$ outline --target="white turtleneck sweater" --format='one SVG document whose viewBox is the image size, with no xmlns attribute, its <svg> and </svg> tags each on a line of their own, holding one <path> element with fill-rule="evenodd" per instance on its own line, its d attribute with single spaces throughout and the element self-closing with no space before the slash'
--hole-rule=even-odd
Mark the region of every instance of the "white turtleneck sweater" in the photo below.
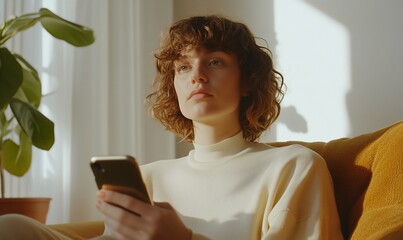
<svg viewBox="0 0 403 240">
<path fill-rule="evenodd" d="M 332 181 L 325 162 L 319 155 L 300 145 L 276 148 L 260 143 L 249 143 L 244 140 L 241 132 L 235 136 L 213 145 L 200 145 L 194 144 L 194 148 L 187 157 L 170 160 L 162 160 L 141 166 L 143 177 L 153 200 L 157 202 L 169 202 L 175 209 L 187 227 L 193 231 L 193 239 L 235 240 L 260 239 L 342 239 L 339 221 L 334 197 Z"/>
</svg>

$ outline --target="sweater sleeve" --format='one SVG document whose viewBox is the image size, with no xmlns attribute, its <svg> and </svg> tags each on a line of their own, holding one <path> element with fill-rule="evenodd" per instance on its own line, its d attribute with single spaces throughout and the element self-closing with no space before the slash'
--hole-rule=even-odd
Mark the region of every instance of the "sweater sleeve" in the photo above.
<svg viewBox="0 0 403 240">
<path fill-rule="evenodd" d="M 340 226 L 336 204 L 333 191 L 333 184 L 325 161 L 316 153 L 304 150 L 290 161 L 284 165 L 277 180 L 275 190 L 272 191 L 271 202 L 266 207 L 265 219 L 263 220 L 262 233 L 262 239 L 268 240 L 275 239 L 343 239 Z"/>
</svg>

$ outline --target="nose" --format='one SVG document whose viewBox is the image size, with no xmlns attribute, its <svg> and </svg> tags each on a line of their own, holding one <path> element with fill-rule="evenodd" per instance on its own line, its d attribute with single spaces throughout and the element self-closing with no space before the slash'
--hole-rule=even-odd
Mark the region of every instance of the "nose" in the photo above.
<svg viewBox="0 0 403 240">
<path fill-rule="evenodd" d="M 192 81 L 193 84 L 200 83 L 207 83 L 208 81 L 208 77 L 206 73 L 206 69 L 201 65 L 197 64 L 199 65 L 194 66 L 193 70 Z"/>
</svg>

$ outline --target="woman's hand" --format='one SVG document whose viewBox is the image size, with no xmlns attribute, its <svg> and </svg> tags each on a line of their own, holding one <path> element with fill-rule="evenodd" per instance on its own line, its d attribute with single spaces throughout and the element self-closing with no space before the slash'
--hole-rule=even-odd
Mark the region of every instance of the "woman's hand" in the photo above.
<svg viewBox="0 0 403 240">
<path fill-rule="evenodd" d="M 103 189 L 98 192 L 97 208 L 105 217 L 105 223 L 108 227 L 112 236 L 118 239 L 134 239 L 138 240 L 142 239 L 169 240 L 173 239 L 180 240 L 191 240 L 192 232 L 185 226 L 169 203 L 156 203 L 152 205 L 143 202 L 137 199 L 124 194 L 108 190 Z"/>
</svg>

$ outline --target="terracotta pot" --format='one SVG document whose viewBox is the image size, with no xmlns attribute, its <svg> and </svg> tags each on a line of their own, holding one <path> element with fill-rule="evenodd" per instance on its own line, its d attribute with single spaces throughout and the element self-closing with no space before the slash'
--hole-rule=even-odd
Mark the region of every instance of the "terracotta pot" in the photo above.
<svg viewBox="0 0 403 240">
<path fill-rule="evenodd" d="M 13 213 L 20 214 L 30 217 L 44 224 L 46 223 L 46 220 L 50 202 L 51 198 L 0 198 L 0 215 Z"/>
</svg>

